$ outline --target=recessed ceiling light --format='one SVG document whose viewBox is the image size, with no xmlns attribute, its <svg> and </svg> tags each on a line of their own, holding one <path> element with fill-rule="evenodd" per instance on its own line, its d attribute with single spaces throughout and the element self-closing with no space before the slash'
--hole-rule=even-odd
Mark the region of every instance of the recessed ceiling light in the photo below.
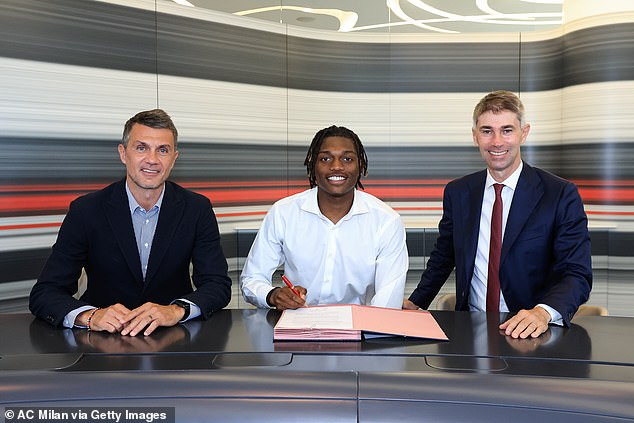
<svg viewBox="0 0 634 423">
<path fill-rule="evenodd" d="M 176 3 L 184 6 L 195 7 L 193 4 L 186 0 L 172 0 Z"/>
<path fill-rule="evenodd" d="M 337 9 L 318 9 L 295 6 L 272 6 L 270 7 L 266 7 L 235 12 L 234 14 L 241 16 L 277 10 L 289 10 L 298 11 L 311 14 L 320 14 L 332 16 L 338 19 L 340 23 L 339 32 L 347 32 L 354 28 L 358 19 L 358 14 L 351 11 L 345 11 Z M 302 21 L 298 18 L 301 22 L 310 22 L 308 21 Z"/>
</svg>

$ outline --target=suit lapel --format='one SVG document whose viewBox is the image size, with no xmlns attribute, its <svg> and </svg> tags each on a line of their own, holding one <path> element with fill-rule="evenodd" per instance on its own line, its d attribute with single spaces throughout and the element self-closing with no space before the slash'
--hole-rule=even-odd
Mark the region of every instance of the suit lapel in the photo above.
<svg viewBox="0 0 634 423">
<path fill-rule="evenodd" d="M 543 195 L 543 187 L 539 178 L 533 169 L 525 163 L 516 187 L 508 217 L 504 234 L 501 256 L 501 265 L 503 262 L 508 252 L 521 232 L 527 221 Z"/>
<path fill-rule="evenodd" d="M 170 182 L 165 182 L 165 193 L 159 214 L 159 218 L 152 243 L 146 276 L 146 286 L 151 282 L 171 243 L 184 213 L 184 202 L 182 197 L 178 195 L 173 186 Z"/>
<path fill-rule="evenodd" d="M 474 175 L 467 180 L 468 190 L 463 193 L 461 213 L 462 213 L 461 223 L 465 225 L 462 229 L 464 239 L 465 253 L 464 259 L 465 269 L 469 269 L 467 275 L 471 277 L 475 263 L 475 259 L 479 235 L 480 216 L 486 178 L 486 170 Z"/>
<path fill-rule="evenodd" d="M 112 194 L 104 205 L 106 219 L 130 270 L 139 284 L 143 285 L 143 279 L 133 226 L 125 188 L 125 180 L 113 186 Z"/>
</svg>

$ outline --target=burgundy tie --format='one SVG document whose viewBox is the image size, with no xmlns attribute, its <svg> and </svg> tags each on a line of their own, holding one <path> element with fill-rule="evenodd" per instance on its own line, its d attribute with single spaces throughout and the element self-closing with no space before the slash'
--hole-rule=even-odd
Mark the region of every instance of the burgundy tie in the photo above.
<svg viewBox="0 0 634 423">
<path fill-rule="evenodd" d="M 499 312 L 500 290 L 499 270 L 502 241 L 502 212 L 503 208 L 501 194 L 504 184 L 494 184 L 495 194 L 495 201 L 493 207 L 491 219 L 491 228 L 490 245 L 488 265 L 487 295 L 486 302 L 486 310 L 489 312 Z"/>
</svg>

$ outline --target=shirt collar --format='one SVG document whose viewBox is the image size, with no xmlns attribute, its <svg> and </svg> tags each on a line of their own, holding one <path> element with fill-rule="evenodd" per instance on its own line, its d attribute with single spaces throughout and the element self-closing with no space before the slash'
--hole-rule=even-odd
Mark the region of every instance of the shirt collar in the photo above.
<svg viewBox="0 0 634 423">
<path fill-rule="evenodd" d="M 302 210 L 321 216 L 325 218 L 318 205 L 317 194 L 318 186 L 311 189 L 311 193 L 304 201 L 301 207 Z M 367 205 L 362 201 L 361 195 L 355 187 L 354 192 L 354 197 L 352 206 L 350 210 L 342 220 L 348 220 L 351 216 L 359 214 L 367 213 L 368 211 Z"/>
<path fill-rule="evenodd" d="M 138 203 L 129 189 L 127 180 L 125 186 L 131 215 L 138 208 L 142 208 Z M 160 210 L 165 191 L 165 184 L 163 184 L 163 188 L 160 196 L 156 204 L 152 208 L 156 208 Z"/>
<path fill-rule="evenodd" d="M 514 191 L 517 185 L 521 172 L 523 168 L 523 161 L 520 161 L 520 164 L 516 170 L 505 180 L 500 183 L 510 188 Z M 487 168 L 487 176 L 485 185 L 485 189 L 489 188 L 494 184 L 499 182 L 494 180 Z"/>
</svg>

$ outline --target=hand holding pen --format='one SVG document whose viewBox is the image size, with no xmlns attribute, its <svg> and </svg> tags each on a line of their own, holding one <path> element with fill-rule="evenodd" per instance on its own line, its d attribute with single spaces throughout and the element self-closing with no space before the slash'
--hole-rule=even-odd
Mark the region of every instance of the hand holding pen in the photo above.
<svg viewBox="0 0 634 423">
<path fill-rule="evenodd" d="M 307 291 L 305 288 L 298 285 L 293 285 L 291 281 L 284 275 L 281 276 L 286 286 L 281 288 L 277 288 L 271 291 L 268 301 L 271 305 L 281 310 L 288 309 L 296 309 L 305 306 L 305 298 Z"/>
<path fill-rule="evenodd" d="M 281 277 L 283 281 L 291 290 L 295 295 L 300 296 L 301 296 L 300 294 L 295 288 L 288 278 L 283 274 Z"/>
</svg>

